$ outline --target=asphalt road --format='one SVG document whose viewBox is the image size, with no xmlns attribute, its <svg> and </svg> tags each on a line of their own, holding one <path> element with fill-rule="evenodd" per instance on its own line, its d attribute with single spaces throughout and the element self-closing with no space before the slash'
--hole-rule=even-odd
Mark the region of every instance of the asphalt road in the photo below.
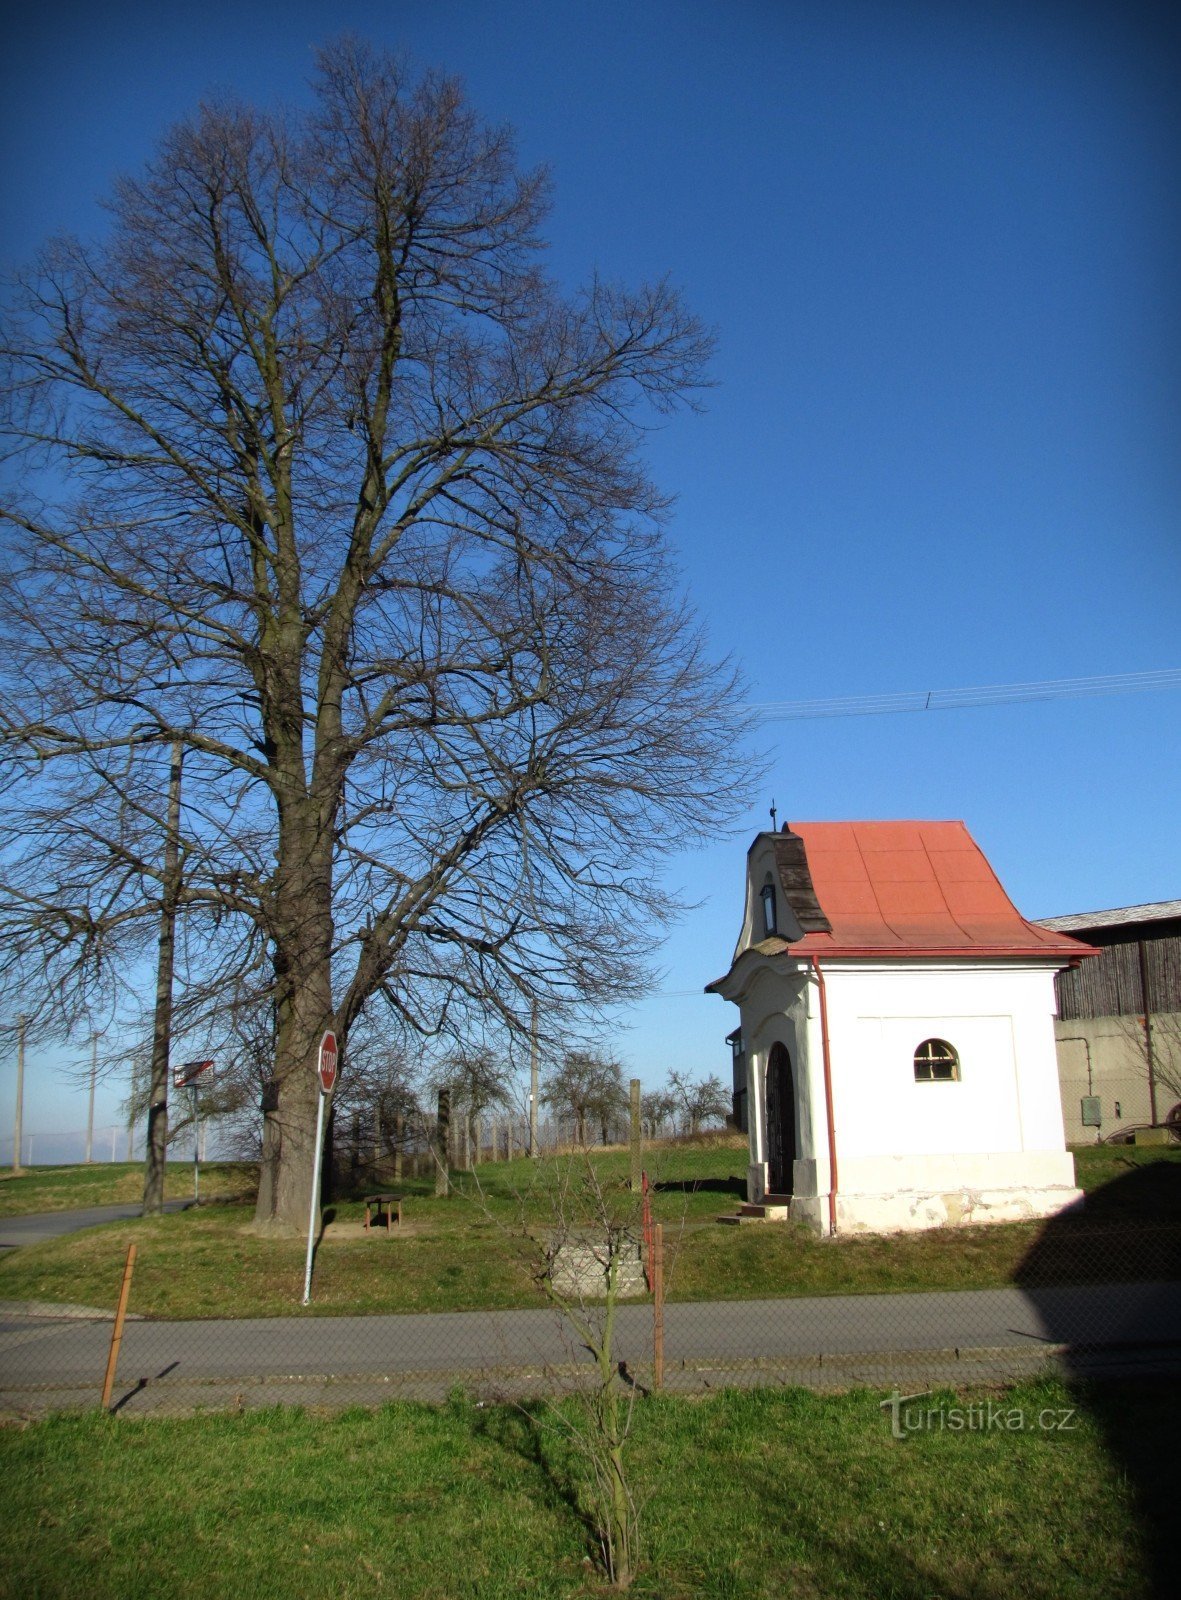
<svg viewBox="0 0 1181 1600">
<path fill-rule="evenodd" d="M 0 1250 L 36 1244 L 90 1227 L 139 1217 L 142 1213 L 142 1203 L 101 1206 L 41 1214 L 0 1218 Z M 192 1202 L 184 1199 L 165 1202 L 165 1210 L 172 1211 L 183 1209 Z"/>
<path fill-rule="evenodd" d="M 916 1355 L 1007 1351 L 1037 1355 L 1045 1349 L 1181 1345 L 1181 1283 L 863 1296 L 668 1305 L 664 1314 L 667 1362 L 724 1367 L 728 1364 L 876 1356 L 905 1363 Z M 269 1319 L 129 1323 L 125 1329 L 119 1369 L 125 1383 L 209 1384 L 364 1379 L 383 1380 L 528 1369 L 539 1372 L 586 1358 L 551 1311 L 522 1311 L 353 1317 L 298 1315 Z M 5 1315 L 0 1322 L 0 1402 L 12 1407 L 18 1390 L 94 1385 L 103 1372 L 110 1335 L 110 1322 Z M 651 1360 L 652 1308 L 646 1303 L 620 1308 L 616 1356 L 639 1369 Z"/>
</svg>

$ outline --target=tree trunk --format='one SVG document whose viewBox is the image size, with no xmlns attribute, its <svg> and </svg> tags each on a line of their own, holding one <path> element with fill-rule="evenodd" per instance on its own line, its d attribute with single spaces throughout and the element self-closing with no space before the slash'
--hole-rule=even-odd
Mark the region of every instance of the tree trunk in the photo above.
<svg viewBox="0 0 1181 1600">
<path fill-rule="evenodd" d="M 311 1202 L 319 1085 L 316 1069 L 321 1027 L 303 1052 L 304 1070 L 273 1079 L 263 1103 L 264 1125 L 259 1194 L 253 1227 L 257 1231 L 276 1236 L 302 1236 L 307 1230 Z"/>
<path fill-rule="evenodd" d="M 325 1029 L 334 1026 L 331 982 L 332 922 L 332 836 L 306 795 L 301 753 L 293 742 L 286 764 L 290 767 L 288 814 L 281 821 L 274 901 L 275 1041 L 274 1072 L 264 1104 L 263 1160 L 254 1229 L 275 1236 L 304 1236 L 309 1226 L 320 1082 L 317 1069 L 319 1045 Z M 340 1024 L 336 1024 L 339 1075 L 345 1042 Z"/>
<path fill-rule="evenodd" d="M 322 1034 L 332 1021 L 327 951 L 321 967 L 299 984 L 290 984 L 288 995 L 280 1002 L 274 1073 L 263 1099 L 264 1128 L 259 1194 L 254 1223 L 255 1230 L 279 1236 L 302 1236 L 307 1230 L 310 1211 L 319 1094 L 318 1055 Z M 343 1041 L 338 1032 L 338 1051 L 343 1051 Z"/>
</svg>

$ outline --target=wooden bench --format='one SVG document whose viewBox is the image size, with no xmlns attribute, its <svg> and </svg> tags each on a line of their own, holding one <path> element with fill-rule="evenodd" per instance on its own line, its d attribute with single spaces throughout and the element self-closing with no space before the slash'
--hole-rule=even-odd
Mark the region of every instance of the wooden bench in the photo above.
<svg viewBox="0 0 1181 1600">
<path fill-rule="evenodd" d="M 365 1210 L 364 1228 L 366 1232 L 371 1231 L 371 1222 L 372 1208 L 376 1207 L 376 1220 L 380 1225 L 382 1210 L 384 1206 L 387 1233 L 392 1232 L 392 1223 L 396 1212 L 397 1223 L 401 1226 L 403 1196 L 392 1194 L 382 1193 L 368 1196 L 364 1198 Z"/>
</svg>

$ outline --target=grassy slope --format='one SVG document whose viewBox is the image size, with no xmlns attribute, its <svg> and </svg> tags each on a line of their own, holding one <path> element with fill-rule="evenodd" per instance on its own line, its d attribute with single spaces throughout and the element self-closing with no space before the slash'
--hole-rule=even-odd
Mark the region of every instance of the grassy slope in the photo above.
<svg viewBox="0 0 1181 1600">
<path fill-rule="evenodd" d="M 1053 1224 L 994 1225 L 907 1235 L 819 1240 L 805 1230 L 777 1225 L 727 1229 L 712 1218 L 734 1208 L 741 1151 L 722 1145 L 649 1152 L 656 1181 L 654 1214 L 665 1222 L 669 1299 L 725 1299 L 987 1287 L 1008 1283 L 1173 1277 L 1181 1254 L 1181 1150 L 1103 1149 L 1079 1153 L 1079 1173 L 1090 1199 L 1084 1216 Z M 358 1201 L 338 1203 L 317 1258 L 313 1311 L 322 1314 L 508 1307 L 541 1303 L 530 1273 L 536 1261 L 515 1236 L 522 1213 L 544 1224 L 548 1207 L 533 1166 L 522 1161 L 481 1167 L 479 1197 L 470 1179 L 459 1180 L 463 1192 L 437 1201 L 424 1183 L 406 1183 L 405 1234 L 365 1238 L 356 1226 L 363 1211 Z M 0 1297 L 111 1304 L 116 1296 L 127 1241 L 139 1243 L 132 1309 L 156 1316 L 238 1316 L 287 1314 L 295 1310 L 302 1289 L 303 1243 L 262 1241 L 249 1232 L 250 1207 L 226 1203 L 175 1215 L 113 1225 L 10 1254 L 0 1262 Z M 614 1201 L 626 1209 L 626 1152 L 597 1159 L 596 1166 Z"/>
<path fill-rule="evenodd" d="M 20 1175 L 0 1174 L 0 1217 L 46 1213 L 96 1206 L 139 1203 L 143 1197 L 144 1171 L 142 1162 L 29 1168 Z M 249 1197 L 258 1182 L 253 1168 L 241 1163 L 212 1163 L 201 1167 L 200 1187 L 203 1198 Z M 166 1172 L 166 1198 L 189 1199 L 193 1191 L 193 1171 L 191 1162 L 169 1161 Z"/>
<path fill-rule="evenodd" d="M 231 1592 L 271 1600 L 399 1596 L 436 1600 L 573 1597 L 604 1592 L 586 1557 L 594 1545 L 579 1514 L 580 1472 L 552 1429 L 538 1434 L 519 1410 L 477 1409 L 459 1401 L 440 1409 L 403 1405 L 323 1419 L 290 1410 L 174 1421 L 63 1417 L 0 1433 L 6 1500 L 0 1538 L 0 1596 L 157 1600 Z M 668 1600 L 777 1600 L 784 1595 L 882 1600 L 1004 1596 L 1008 1600 L 1118 1600 L 1147 1593 L 1154 1559 L 1141 1530 L 1165 1509 L 1143 1504 L 1155 1491 L 1137 1463 L 1173 1451 L 1181 1420 L 1177 1395 L 1128 1388 L 1083 1404 L 1069 1433 L 943 1432 L 893 1440 L 873 1392 L 823 1398 L 801 1391 L 723 1391 L 699 1401 L 658 1397 L 638 1407 L 630 1472 L 643 1509 L 644 1564 L 633 1594 Z M 1078 1406 L 1079 1396 L 1047 1382 L 1010 1392 L 1003 1403 L 1028 1415 Z M 1142 1454 L 1130 1459 L 1109 1424 L 1117 1412 Z"/>
</svg>

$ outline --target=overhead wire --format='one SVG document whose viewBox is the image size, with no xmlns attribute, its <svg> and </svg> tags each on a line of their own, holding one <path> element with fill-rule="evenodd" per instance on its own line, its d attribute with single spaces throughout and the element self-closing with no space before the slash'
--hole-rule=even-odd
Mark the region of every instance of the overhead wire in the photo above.
<svg viewBox="0 0 1181 1600">
<path fill-rule="evenodd" d="M 756 702 L 750 707 L 759 722 L 892 714 L 967 708 L 1152 691 L 1181 687 L 1181 667 L 1173 669 L 960 688 L 924 690 L 788 701 Z"/>
</svg>

